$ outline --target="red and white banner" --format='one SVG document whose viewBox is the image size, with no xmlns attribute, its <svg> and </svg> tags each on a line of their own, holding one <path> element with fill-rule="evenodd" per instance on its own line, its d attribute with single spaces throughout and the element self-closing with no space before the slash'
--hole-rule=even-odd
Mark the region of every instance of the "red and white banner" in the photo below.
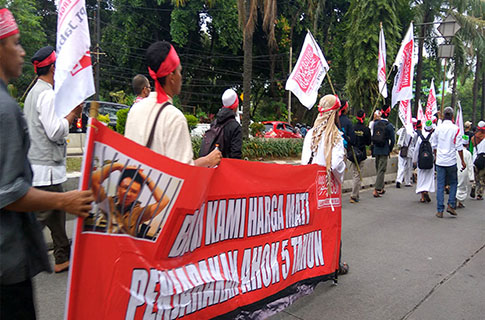
<svg viewBox="0 0 485 320">
<path fill-rule="evenodd" d="M 418 103 L 417 116 L 417 120 L 421 120 L 421 121 L 423 124 L 423 126 L 426 121 L 425 115 L 422 108 L 421 102 L 419 99 Z"/>
<path fill-rule="evenodd" d="M 460 101 L 458 101 L 458 105 L 456 113 L 456 120 L 455 122 L 459 129 L 458 137 L 459 136 L 461 140 L 461 138 L 465 133 L 464 126 L 463 115 Z"/>
<path fill-rule="evenodd" d="M 67 319 L 207 319 L 223 315 L 232 319 L 241 312 L 251 312 L 284 295 L 296 284 L 304 280 L 318 281 L 332 278 L 338 269 L 339 262 L 341 227 L 341 187 L 335 180 L 331 189 L 327 188 L 326 169 L 318 165 L 299 166 L 270 164 L 224 158 L 216 169 L 203 168 L 186 165 L 162 156 L 121 136 L 96 120 L 92 120 L 83 166 L 82 189 L 92 188 L 96 201 L 90 217 L 78 220 L 75 230 L 74 248 L 69 277 Z"/>
<path fill-rule="evenodd" d="M 320 48 L 309 31 L 305 38 L 305 40 L 301 52 L 296 65 L 289 77 L 286 83 L 285 89 L 294 93 L 302 104 L 310 110 L 316 102 L 319 88 L 329 68 L 326 60 Z"/>
<path fill-rule="evenodd" d="M 425 113 L 426 120 L 432 120 L 433 115 L 437 113 L 438 112 L 437 105 L 435 88 L 434 84 L 434 80 L 433 78 L 430 87 L 430 89 L 427 102 Z"/>
<path fill-rule="evenodd" d="M 407 131 L 409 132 L 413 132 L 412 116 L 412 112 L 411 108 L 412 108 L 411 104 L 411 100 L 402 100 L 404 101 L 400 101 L 398 113 L 399 118 L 404 126 L 405 126 Z"/>
<path fill-rule="evenodd" d="M 412 22 L 402 42 L 400 49 L 393 65 L 398 68 L 394 81 L 394 85 L 392 91 L 392 108 L 399 101 L 412 99 L 413 95 L 412 89 L 413 85 L 414 63 L 414 47 L 413 26 Z"/>
<path fill-rule="evenodd" d="M 88 23 L 88 18 L 85 6 L 85 0 L 60 0 L 58 4 L 57 37 L 56 49 L 57 53 L 56 68 L 54 78 L 55 85 L 54 88 L 56 96 L 55 103 L 55 112 L 60 117 L 64 117 L 73 109 L 87 98 L 95 93 L 91 59 L 90 52 L 90 39 Z"/>
<path fill-rule="evenodd" d="M 386 48 L 384 34 L 382 26 L 381 26 L 380 30 L 379 39 L 379 44 L 378 63 L 377 78 L 378 82 L 379 92 L 385 99 L 388 95 L 387 91 L 386 74 Z"/>
</svg>

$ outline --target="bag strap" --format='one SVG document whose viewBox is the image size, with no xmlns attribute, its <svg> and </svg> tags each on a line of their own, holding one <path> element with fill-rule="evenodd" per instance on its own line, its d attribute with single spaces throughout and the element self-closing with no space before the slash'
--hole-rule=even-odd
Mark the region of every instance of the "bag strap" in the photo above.
<svg viewBox="0 0 485 320">
<path fill-rule="evenodd" d="M 151 148 L 153 142 L 156 125 L 159 117 L 161 113 L 166 106 L 170 104 L 170 102 L 168 101 L 164 103 L 163 103 L 159 109 L 152 126 L 150 133 L 149 138 L 147 142 L 146 147 Z"/>
</svg>

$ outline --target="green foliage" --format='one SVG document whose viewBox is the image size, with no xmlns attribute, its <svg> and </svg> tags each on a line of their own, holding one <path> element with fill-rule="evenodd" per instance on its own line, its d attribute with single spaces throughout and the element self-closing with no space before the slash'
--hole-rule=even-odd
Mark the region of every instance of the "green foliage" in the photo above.
<svg viewBox="0 0 485 320">
<path fill-rule="evenodd" d="M 187 121 L 189 128 L 189 130 L 193 130 L 196 127 L 198 123 L 198 118 L 191 114 L 184 114 L 185 117 Z"/>
<path fill-rule="evenodd" d="M 109 124 L 110 120 L 109 114 L 103 115 L 102 114 L 98 114 L 97 119 L 99 121 L 104 123 Z"/>
<path fill-rule="evenodd" d="M 124 135 L 126 122 L 128 113 L 130 109 L 126 108 L 128 109 L 122 109 L 118 111 L 117 112 L 117 116 L 116 131 L 121 134 Z"/>
<path fill-rule="evenodd" d="M 128 95 L 122 90 L 120 90 L 116 92 L 110 92 L 109 94 L 113 102 L 130 106 L 134 103 L 135 96 L 133 95 Z"/>
<path fill-rule="evenodd" d="M 242 153 L 243 159 L 260 160 L 265 159 L 265 160 L 277 158 L 296 158 L 300 157 L 303 144 L 303 139 L 277 139 L 255 138 L 243 140 Z M 195 158 L 199 153 L 202 137 L 192 137 L 192 143 L 193 151 Z"/>
<path fill-rule="evenodd" d="M 258 122 L 254 122 L 250 125 L 249 130 L 250 128 L 250 134 L 254 137 L 261 137 L 262 135 L 263 130 L 264 132 L 265 127 L 262 123 Z"/>
</svg>

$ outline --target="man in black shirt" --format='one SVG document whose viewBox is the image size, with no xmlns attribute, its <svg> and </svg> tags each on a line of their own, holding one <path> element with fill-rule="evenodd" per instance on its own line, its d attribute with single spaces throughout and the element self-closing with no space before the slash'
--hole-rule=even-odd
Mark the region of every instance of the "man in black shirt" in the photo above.
<svg viewBox="0 0 485 320">
<path fill-rule="evenodd" d="M 353 148 L 355 155 L 355 159 L 350 157 L 353 179 L 353 184 L 352 193 L 350 198 L 350 202 L 353 203 L 359 202 L 359 191 L 361 187 L 361 176 L 359 172 L 362 162 L 367 158 L 367 154 L 366 147 L 371 144 L 371 136 L 370 129 L 364 124 L 365 118 L 365 113 L 362 109 L 357 112 L 356 117 L 358 121 L 353 129 L 355 136 L 355 144 Z M 357 159 L 358 167 L 355 162 Z"/>
</svg>

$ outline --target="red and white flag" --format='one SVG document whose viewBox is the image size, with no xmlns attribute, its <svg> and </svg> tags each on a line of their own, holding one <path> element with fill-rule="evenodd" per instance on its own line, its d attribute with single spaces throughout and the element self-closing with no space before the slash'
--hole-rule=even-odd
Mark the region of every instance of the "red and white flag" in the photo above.
<svg viewBox="0 0 485 320">
<path fill-rule="evenodd" d="M 430 89 L 427 102 L 425 113 L 426 120 L 432 120 L 433 115 L 438 112 L 437 108 L 436 93 L 435 91 L 434 80 L 433 78 L 430 87 Z"/>
<path fill-rule="evenodd" d="M 394 80 L 394 85 L 392 91 L 392 107 L 399 101 L 412 99 L 413 95 L 412 88 L 413 84 L 414 62 L 414 48 L 413 25 L 412 22 L 402 42 L 402 44 L 395 61 L 393 65 L 398 67 L 398 70 Z"/>
<path fill-rule="evenodd" d="M 398 114 L 401 121 L 406 128 L 407 132 L 413 132 L 412 117 L 411 105 L 410 101 L 412 100 L 403 100 L 401 101 L 400 101 Z"/>
<path fill-rule="evenodd" d="M 465 134 L 463 118 L 462 110 L 460 101 L 458 101 L 458 107 L 456 113 L 456 119 L 455 124 L 458 126 L 459 130 L 459 135 L 457 136 L 461 137 Z"/>
<path fill-rule="evenodd" d="M 320 48 L 313 37 L 310 32 L 308 32 L 305 39 L 301 52 L 296 65 L 293 71 L 290 75 L 286 83 L 285 89 L 294 93 L 302 104 L 310 110 L 316 102 L 319 88 L 329 68 L 326 60 Z"/>
<path fill-rule="evenodd" d="M 381 25 L 379 40 L 379 44 L 378 63 L 377 78 L 378 82 L 379 92 L 385 99 L 388 95 L 387 91 L 386 74 L 386 50 L 385 39 L 383 30 Z"/>
<path fill-rule="evenodd" d="M 74 108 L 95 92 L 90 51 L 90 37 L 88 23 L 88 18 L 85 6 L 85 0 L 72 1 L 70 0 L 59 0 L 58 5 L 57 38 L 56 49 L 57 53 L 56 68 L 54 77 L 56 98 L 55 103 L 55 112 L 60 117 L 64 117 Z"/>
<path fill-rule="evenodd" d="M 417 120 L 421 120 L 422 123 L 426 122 L 425 114 L 424 113 L 422 107 L 420 99 L 418 102 L 417 116 Z"/>
</svg>

